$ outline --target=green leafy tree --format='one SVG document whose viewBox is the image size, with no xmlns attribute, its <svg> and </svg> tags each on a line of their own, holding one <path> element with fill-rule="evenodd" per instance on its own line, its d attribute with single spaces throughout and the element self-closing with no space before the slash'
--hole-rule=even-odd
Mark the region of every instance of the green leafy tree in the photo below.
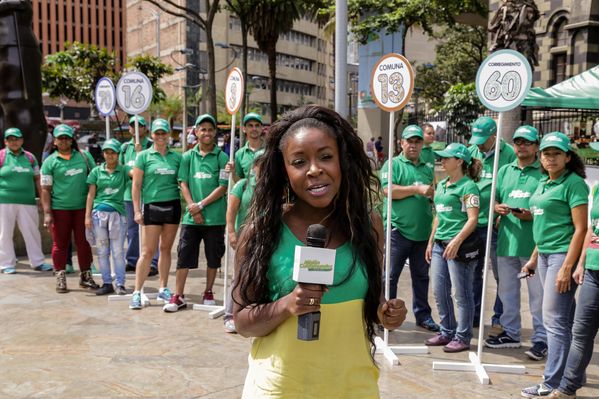
<svg viewBox="0 0 599 399">
<path fill-rule="evenodd" d="M 109 52 L 105 49 L 100 49 L 93 45 L 75 42 L 65 44 L 65 50 L 47 56 L 42 67 L 42 88 L 52 98 L 64 97 L 79 102 L 93 103 L 94 90 L 99 78 L 106 76 L 114 80 L 119 77 L 115 69 L 116 61 L 114 54 Z"/>
<path fill-rule="evenodd" d="M 167 119 L 172 128 L 173 124 L 182 117 L 183 109 L 183 102 L 180 96 L 171 95 L 173 96 L 166 96 L 164 99 L 157 103 L 152 104 L 150 111 L 152 115 L 158 115 L 163 118 Z"/>
<path fill-rule="evenodd" d="M 416 71 L 415 86 L 420 89 L 420 96 L 426 99 L 432 107 L 438 109 L 443 105 L 445 92 L 453 85 L 460 83 L 469 83 L 475 80 L 478 68 L 484 59 L 487 51 L 486 43 L 487 39 L 486 29 L 480 27 L 457 24 L 434 35 L 440 42 L 436 48 L 436 55 L 434 63 L 417 66 Z"/>
<path fill-rule="evenodd" d="M 470 133 L 470 124 L 483 112 L 484 108 L 478 98 L 476 91 L 475 83 L 469 83 L 467 84 L 459 83 L 450 87 L 445 96 L 442 110 L 446 112 L 448 126 L 452 128 L 458 135 L 462 135 L 468 137 Z"/>
<path fill-rule="evenodd" d="M 127 68 L 139 71 L 145 74 L 151 82 L 153 90 L 153 94 L 152 103 L 156 104 L 166 100 L 166 95 L 159 84 L 161 78 L 167 75 L 173 74 L 173 68 L 170 66 L 162 63 L 158 57 L 147 55 L 139 55 L 128 59 Z"/>
</svg>

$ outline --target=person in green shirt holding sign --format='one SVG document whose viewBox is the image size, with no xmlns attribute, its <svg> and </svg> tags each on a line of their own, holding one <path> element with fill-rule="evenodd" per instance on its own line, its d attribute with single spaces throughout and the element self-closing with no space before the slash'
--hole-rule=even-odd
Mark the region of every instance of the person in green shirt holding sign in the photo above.
<svg viewBox="0 0 599 399">
<path fill-rule="evenodd" d="M 434 192 L 434 176 L 433 171 L 422 158 L 421 151 L 423 147 L 424 138 L 422 129 L 415 125 L 409 125 L 403 130 L 400 144 L 403 151 L 399 156 L 392 158 L 393 180 L 392 185 L 391 243 L 390 276 L 390 286 L 389 299 L 397 298 L 397 284 L 405 263 L 409 259 L 410 274 L 412 282 L 413 300 L 412 306 L 417 325 L 427 330 L 435 332 L 439 331 L 439 327 L 433 320 L 431 314 L 431 308 L 428 302 L 429 276 L 429 265 L 425 259 L 425 254 L 432 227 L 432 209 L 431 202 Z M 387 161 L 381 169 L 381 181 L 385 196 L 383 211 L 383 219 L 387 218 L 388 166 Z"/>
<path fill-rule="evenodd" d="M 9 128 L 4 133 L 4 140 L 5 148 L 0 150 L 0 272 L 7 274 L 16 273 L 16 257 L 14 248 L 13 237 L 15 222 L 22 234 L 32 269 L 39 271 L 49 271 L 53 269 L 51 265 L 46 263 L 41 244 L 41 237 L 38 226 L 39 218 L 36 202 L 36 188 L 41 194 L 39 167 L 34 155 L 26 151 L 22 147 L 24 139 L 21 130 L 17 128 Z"/>
<path fill-rule="evenodd" d="M 261 116 L 255 113 L 247 113 L 243 120 L 243 131 L 246 135 L 246 145 L 235 152 L 235 158 L 234 167 L 236 178 L 248 178 L 250 174 L 253 163 L 255 152 L 262 147 L 262 132 L 263 126 Z"/>
<path fill-rule="evenodd" d="M 96 163 L 88 152 L 80 151 L 74 138 L 74 129 L 64 123 L 54 128 L 54 147 L 51 153 L 42 166 L 41 173 L 41 182 L 42 190 L 41 197 L 44 214 L 44 226 L 51 231 L 53 240 L 52 255 L 56 278 L 56 290 L 59 294 L 68 292 L 66 280 L 66 271 L 67 253 L 71 239 L 71 235 L 74 235 L 79 265 L 81 271 L 79 285 L 83 288 L 98 289 L 97 285 L 93 280 L 91 271 L 92 255 L 91 249 L 85 235 L 85 207 L 88 190 L 87 181 L 87 176 Z"/>
<path fill-rule="evenodd" d="M 478 178 L 481 167 L 480 161 L 472 158 L 464 144 L 452 143 L 442 151 L 436 151 L 448 176 L 436 186 L 434 201 L 436 213 L 425 256 L 431 267 L 434 294 L 440 318 L 440 333 L 424 342 L 428 346 L 444 346 L 443 350 L 448 353 L 461 352 L 469 349 L 472 336 L 472 326 L 474 314 L 474 296 L 472 290 L 474 272 L 480 252 L 480 240 L 475 231 L 479 212 L 479 191 L 475 182 Z M 457 307 L 457 318 L 454 314 L 452 294 L 452 285 Z"/>
<path fill-rule="evenodd" d="M 135 115 L 129 119 L 129 132 L 132 137 L 132 139 L 121 146 L 121 151 L 119 155 L 119 160 L 120 164 L 131 169 L 134 167 L 136 157 L 142 151 L 151 147 L 153 143 L 147 136 L 146 120 L 141 116 Z M 127 240 L 126 263 L 126 271 L 135 271 L 135 267 L 139 258 L 139 226 L 134 219 L 134 212 L 131 191 L 131 179 L 128 179 L 124 196 L 125 209 L 127 217 Z M 158 274 L 157 268 L 159 253 L 158 250 L 151 261 L 150 277 Z M 135 122 L 137 118 L 139 130 L 139 137 L 140 143 L 135 145 Z"/>
<path fill-rule="evenodd" d="M 184 289 L 189 270 L 198 268 L 198 262 L 200 245 L 203 240 L 208 267 L 207 271 L 206 288 L 203 295 L 203 305 L 216 305 L 212 290 L 217 271 L 221 266 L 221 260 L 225 251 L 224 237 L 226 218 L 226 194 L 229 176 L 225 171 L 229 158 L 216 144 L 216 121 L 211 115 L 205 114 L 198 117 L 195 124 L 197 137 L 199 142 L 194 149 L 184 153 L 178 175 L 182 193 L 187 205 L 183 220 L 178 248 L 178 256 L 176 276 L 176 290 L 169 303 L 162 308 L 166 312 L 175 312 L 187 306 L 184 294 Z"/>
<path fill-rule="evenodd" d="M 129 309 L 141 309 L 146 303 L 145 298 L 142 302 L 141 290 L 148 274 L 152 258 L 160 245 L 160 255 L 158 263 L 159 278 L 160 282 L 158 298 L 167 302 L 171 300 L 171 293 L 167 286 L 171 260 L 171 250 L 178 228 L 181 216 L 180 193 L 177 178 L 182 156 L 168 147 L 170 131 L 170 124 L 164 119 L 158 118 L 153 121 L 151 128 L 153 143 L 152 147 L 139 153 L 135 161 L 133 172 L 132 194 L 135 217 L 135 222 L 142 225 L 142 252 L 136 266 L 136 274 L 135 287 Z"/>
<path fill-rule="evenodd" d="M 120 143 L 116 139 L 106 140 L 102 148 L 105 163 L 93 169 L 87 179 L 89 190 L 87 198 L 85 224 L 88 231 L 92 231 L 97 251 L 98 261 L 104 284 L 96 291 L 96 295 L 105 295 L 114 292 L 110 263 L 110 256 L 112 255 L 114 270 L 116 277 L 116 294 L 121 295 L 126 295 L 125 280 L 125 264 L 124 243 L 126 232 L 126 220 L 123 196 L 128 179 L 129 167 L 120 165 L 118 159 L 121 147 Z"/>
<path fill-rule="evenodd" d="M 571 343 L 573 318 L 574 314 L 576 285 L 572 279 L 573 269 L 580 257 L 587 229 L 588 202 L 589 190 L 584 180 L 586 176 L 584 163 L 571 147 L 569 138 L 561 132 L 545 134 L 540 143 L 541 163 L 545 175 L 540 181 L 529 202 L 533 217 L 533 236 L 536 247 L 530 259 L 521 270 L 529 275 L 538 272 L 544 289 L 542 311 L 543 320 L 547 333 L 548 354 L 543 374 L 544 378 L 543 383 L 523 389 L 521 393 L 523 397 L 538 397 L 547 396 L 558 387 L 562 378 Z"/>
<path fill-rule="evenodd" d="M 471 126 L 472 136 L 468 144 L 472 144 L 468 149 L 472 157 L 480 160 L 484 166 L 477 184 L 480 192 L 480 211 L 478 221 L 477 232 L 483 243 L 486 243 L 489 216 L 493 219 L 494 215 L 488 215 L 489 211 L 494 161 L 497 126 L 495 121 L 491 117 L 484 116 L 479 118 Z M 475 273 L 474 284 L 475 306 L 475 314 L 474 325 L 478 326 L 480 318 L 480 309 L 483 286 L 484 253 L 480 258 Z M 502 140 L 500 145 L 498 169 L 509 163 L 513 162 L 516 158 L 513 148 Z M 496 250 L 497 246 L 497 230 L 493 228 L 490 259 L 495 280 L 498 281 L 497 260 Z M 500 317 L 503 312 L 503 308 L 500 298 L 496 295 L 491 322 L 493 327 L 500 330 Z"/>
<path fill-rule="evenodd" d="M 584 246 L 586 248 L 582 253 L 573 277 L 574 282 L 581 286 L 575 313 L 572 331 L 572 340 L 563 375 L 558 388 L 553 391 L 549 398 L 558 399 L 576 399 L 576 391 L 581 388 L 584 382 L 586 370 L 593 355 L 593 349 L 595 338 L 599 329 L 599 317 L 597 317 L 597 309 L 599 309 L 599 197 L 598 192 L 599 186 L 594 186 L 592 192 L 592 205 L 590 213 L 591 223 L 588 228 Z M 595 142 L 589 144 L 594 151 L 599 151 L 599 143 Z"/>
<path fill-rule="evenodd" d="M 485 346 L 492 348 L 519 348 L 521 344 L 520 288 L 521 284 L 518 275 L 532 253 L 535 245 L 532 235 L 532 216 L 529 205 L 529 199 L 535 191 L 542 176 L 540 161 L 537 158 L 539 141 L 537 129 L 532 126 L 525 125 L 518 128 L 513 135 L 514 146 L 517 160 L 501 168 L 498 172 L 495 210 L 500 216 L 499 222 L 497 251 L 498 259 L 498 294 L 504 306 L 500 321 L 504 331 L 498 335 L 492 336 L 485 340 Z M 547 353 L 546 334 L 542 317 L 542 305 L 543 289 L 538 275 L 533 275 L 527 279 L 529 307 L 533 322 L 532 348 L 525 353 L 533 360 L 543 360 Z"/>
</svg>

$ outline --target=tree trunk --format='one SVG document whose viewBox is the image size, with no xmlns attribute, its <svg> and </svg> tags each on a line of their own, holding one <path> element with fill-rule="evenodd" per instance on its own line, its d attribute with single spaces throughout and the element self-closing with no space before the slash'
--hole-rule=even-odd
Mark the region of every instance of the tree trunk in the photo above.
<svg viewBox="0 0 599 399">
<path fill-rule="evenodd" d="M 267 50 L 268 62 L 269 66 L 270 86 L 270 96 L 271 120 L 272 124 L 277 118 L 278 111 L 277 102 L 277 89 L 276 66 L 276 41 L 271 41 L 268 46 Z"/>
<path fill-rule="evenodd" d="M 521 105 L 511 110 L 504 112 L 503 123 L 501 127 L 501 136 L 506 142 L 511 143 L 513 134 L 516 129 L 524 122 L 521 121 L 522 111 Z"/>
<path fill-rule="evenodd" d="M 211 24 L 207 26 L 206 35 L 207 41 L 208 63 L 208 85 L 207 89 L 208 101 L 208 113 L 216 118 L 217 116 L 216 84 L 215 83 L 215 55 L 213 39 L 212 34 L 212 26 Z"/>
<path fill-rule="evenodd" d="M 240 19 L 241 24 L 242 42 L 242 73 L 244 78 L 243 85 L 243 92 L 244 94 L 242 110 L 242 117 L 248 113 L 249 103 L 249 93 L 247 93 L 248 83 L 248 44 L 247 46 L 248 38 L 248 29 L 247 24 L 244 19 Z"/>
</svg>

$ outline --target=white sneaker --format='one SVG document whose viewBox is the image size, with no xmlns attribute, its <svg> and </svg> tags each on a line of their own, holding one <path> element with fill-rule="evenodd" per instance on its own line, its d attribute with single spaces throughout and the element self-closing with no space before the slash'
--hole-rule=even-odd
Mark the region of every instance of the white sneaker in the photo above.
<svg viewBox="0 0 599 399">
<path fill-rule="evenodd" d="M 235 323 L 233 319 L 234 318 L 230 318 L 224 321 L 224 328 L 227 333 L 234 333 L 238 332 L 236 330 Z"/>
</svg>

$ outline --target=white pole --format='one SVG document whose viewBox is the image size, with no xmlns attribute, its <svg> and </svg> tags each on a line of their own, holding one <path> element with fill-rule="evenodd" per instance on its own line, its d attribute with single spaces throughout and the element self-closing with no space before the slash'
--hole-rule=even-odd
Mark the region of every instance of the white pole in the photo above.
<svg viewBox="0 0 599 399">
<path fill-rule="evenodd" d="M 108 113 L 105 117 L 105 121 L 106 135 L 106 139 L 107 141 L 110 140 L 110 123 L 109 116 Z"/>
<path fill-rule="evenodd" d="M 385 252 L 385 298 L 389 301 L 390 291 L 391 247 L 391 222 L 392 200 L 392 165 L 393 159 L 394 137 L 395 113 L 390 111 L 389 116 L 388 158 L 387 179 L 387 208 L 386 229 Z M 388 345 L 388 331 L 385 327 L 384 334 L 384 343 Z"/>
<path fill-rule="evenodd" d="M 229 236 L 225 231 L 225 260 L 223 290 L 223 306 L 226 310 L 228 296 L 227 294 L 228 284 L 227 284 L 229 265 Z M 235 153 L 235 134 L 236 114 L 232 114 L 231 131 L 230 138 L 231 136 L 230 151 L 230 160 L 233 161 Z M 227 188 L 227 201 L 230 195 L 233 183 L 233 170 L 229 174 L 229 180 Z"/>
<path fill-rule="evenodd" d="M 138 115 L 135 115 L 135 119 L 134 117 L 135 123 L 135 146 L 137 146 L 137 144 L 140 144 L 139 131 L 139 126 Z M 142 250 L 142 226 L 138 224 L 138 238 L 139 256 L 141 256 Z"/>
<path fill-rule="evenodd" d="M 336 16 L 335 39 L 335 111 L 347 119 L 348 114 L 347 99 L 347 26 L 348 21 L 347 12 L 347 0 L 336 0 Z"/>
<path fill-rule="evenodd" d="M 487 229 L 487 233 L 485 247 L 482 293 L 481 299 L 478 344 L 477 354 L 479 362 L 482 362 L 482 352 L 483 344 L 484 324 L 485 293 L 487 282 L 488 269 L 490 257 L 491 242 L 493 229 L 494 219 L 493 217 L 494 213 L 497 171 L 499 163 L 502 125 L 503 125 L 504 113 L 500 111 L 497 129 L 494 156 L 490 203 L 489 204 L 489 217 Z"/>
<path fill-rule="evenodd" d="M 182 131 L 180 139 L 180 140 L 182 151 L 183 154 L 187 149 L 187 140 L 186 136 L 187 132 L 187 94 L 186 96 L 187 91 L 185 85 L 183 88 L 183 110 Z"/>
</svg>

